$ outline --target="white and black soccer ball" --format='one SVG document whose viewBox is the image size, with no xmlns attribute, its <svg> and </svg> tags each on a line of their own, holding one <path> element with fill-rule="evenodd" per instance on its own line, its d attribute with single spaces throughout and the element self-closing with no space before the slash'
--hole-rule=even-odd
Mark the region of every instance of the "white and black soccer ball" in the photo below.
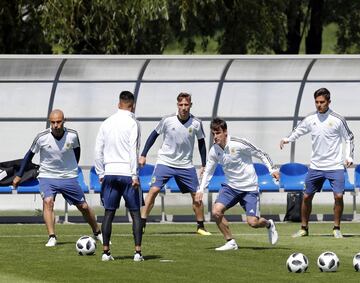
<svg viewBox="0 0 360 283">
<path fill-rule="evenodd" d="M 318 257 L 317 264 L 321 272 L 333 272 L 337 271 L 338 268 L 340 263 L 339 259 L 335 253 L 330 251 L 327 251 L 323 253 Z"/>
<path fill-rule="evenodd" d="M 360 252 L 356 254 L 353 259 L 353 265 L 356 271 L 359 272 L 360 270 Z"/>
<path fill-rule="evenodd" d="M 308 267 L 308 263 L 309 263 L 308 259 L 304 254 L 300 253 L 292 253 L 287 260 L 286 265 L 289 272 L 300 273 L 302 273 L 306 271 Z"/>
<path fill-rule="evenodd" d="M 88 236 L 83 236 L 79 238 L 76 243 L 76 249 L 79 255 L 92 255 L 95 253 L 96 247 L 96 242 L 92 237 Z"/>
</svg>

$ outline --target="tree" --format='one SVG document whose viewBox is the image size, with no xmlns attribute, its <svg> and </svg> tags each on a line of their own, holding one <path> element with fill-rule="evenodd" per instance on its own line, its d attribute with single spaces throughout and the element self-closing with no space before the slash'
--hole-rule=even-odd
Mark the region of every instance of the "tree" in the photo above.
<svg viewBox="0 0 360 283">
<path fill-rule="evenodd" d="M 322 44 L 323 19 L 323 16 L 324 18 L 323 11 L 324 1 L 322 0 L 309 0 L 309 9 L 311 9 L 310 29 L 306 38 L 306 53 L 309 54 L 321 54 Z"/>
<path fill-rule="evenodd" d="M 176 6 L 180 5 L 178 1 L 173 2 L 171 11 L 176 11 L 175 16 L 171 15 L 171 25 L 174 30 L 178 40 L 187 43 L 184 51 L 190 53 L 194 51 L 194 37 L 200 37 L 204 46 L 207 44 L 208 37 L 213 37 L 219 42 L 219 53 L 224 54 L 268 53 L 273 53 L 273 44 L 275 43 L 282 48 L 285 44 L 286 38 L 283 32 L 285 16 L 284 12 L 286 0 L 270 0 L 266 1 L 238 0 L 215 0 L 189 1 L 181 1 L 180 9 L 176 10 Z"/>
<path fill-rule="evenodd" d="M 336 23 L 338 25 L 337 36 L 337 40 L 336 51 L 339 53 L 348 53 L 355 54 L 360 52 L 360 1 L 331 0 L 327 0 L 326 11 L 327 16 L 327 21 Z"/>
<path fill-rule="evenodd" d="M 55 52 L 68 53 L 115 54 L 138 54 L 149 53 L 158 54 L 162 53 L 167 39 L 168 19 L 167 0 L 155 0 L 151 1 L 139 0 L 125 0 L 121 1 L 113 0 L 104 1 L 98 0 L 45 0 L 44 7 L 44 11 L 42 23 L 47 39 L 55 47 Z"/>
<path fill-rule="evenodd" d="M 14 0 L 10 1 L 6 0 L 0 0 L 0 53 L 10 54 L 15 53 L 19 54 L 24 53 L 24 54 L 31 53 L 50 53 L 51 51 L 50 45 L 46 43 L 40 22 L 41 8 L 42 0 Z"/>
</svg>

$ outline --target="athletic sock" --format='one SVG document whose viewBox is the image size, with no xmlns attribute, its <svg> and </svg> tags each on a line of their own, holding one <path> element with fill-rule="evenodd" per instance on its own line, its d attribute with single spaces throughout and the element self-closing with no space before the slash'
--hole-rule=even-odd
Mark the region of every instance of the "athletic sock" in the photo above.
<svg viewBox="0 0 360 283">
<path fill-rule="evenodd" d="M 50 233 L 49 238 L 55 238 L 56 240 L 56 235 L 55 234 L 51 234 Z"/>
<path fill-rule="evenodd" d="M 139 251 L 135 251 L 135 254 L 139 254 L 141 256 L 142 255 L 141 250 Z"/>
<path fill-rule="evenodd" d="M 340 230 L 340 226 L 335 226 L 334 225 L 333 230 Z"/>
<path fill-rule="evenodd" d="M 105 250 L 104 249 L 103 254 L 109 255 L 107 256 L 111 255 L 110 250 Z"/>
<path fill-rule="evenodd" d="M 205 229 L 204 225 L 204 221 L 197 221 L 197 229 Z"/>
<path fill-rule="evenodd" d="M 93 232 L 94 236 L 99 236 L 97 235 L 101 234 L 101 230 L 96 231 L 98 232 Z"/>
<path fill-rule="evenodd" d="M 226 240 L 228 242 L 234 239 L 231 238 Z"/>
<path fill-rule="evenodd" d="M 306 226 L 301 226 L 301 230 L 304 230 L 308 232 L 308 227 Z"/>
</svg>

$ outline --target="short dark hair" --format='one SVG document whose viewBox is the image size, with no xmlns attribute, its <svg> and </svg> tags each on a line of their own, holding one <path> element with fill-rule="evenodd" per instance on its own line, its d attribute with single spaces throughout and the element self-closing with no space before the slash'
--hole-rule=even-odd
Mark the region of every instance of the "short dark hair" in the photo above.
<svg viewBox="0 0 360 283">
<path fill-rule="evenodd" d="M 177 101 L 180 102 L 183 98 L 184 100 L 184 98 L 189 100 L 191 103 L 191 94 L 183 92 L 181 92 L 177 97 Z"/>
<path fill-rule="evenodd" d="M 211 131 L 215 131 L 221 129 L 224 131 L 225 130 L 227 130 L 227 125 L 226 121 L 220 118 L 217 117 L 215 118 L 211 121 L 210 127 Z"/>
<path fill-rule="evenodd" d="M 324 88 L 321 88 L 319 89 L 314 92 L 314 99 L 315 99 L 319 96 L 324 96 L 327 101 L 331 100 L 330 99 L 330 91 L 328 89 Z"/>
<path fill-rule="evenodd" d="M 119 100 L 120 102 L 129 103 L 134 103 L 135 98 L 134 97 L 133 93 L 132 93 L 129 91 L 122 91 L 119 96 Z"/>
</svg>

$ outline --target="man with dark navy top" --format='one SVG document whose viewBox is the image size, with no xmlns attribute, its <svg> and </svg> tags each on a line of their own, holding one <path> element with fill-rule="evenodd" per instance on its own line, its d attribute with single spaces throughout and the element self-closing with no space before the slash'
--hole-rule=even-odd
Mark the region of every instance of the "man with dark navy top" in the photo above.
<svg viewBox="0 0 360 283">
<path fill-rule="evenodd" d="M 192 198 L 192 205 L 197 222 L 197 233 L 201 235 L 212 235 L 204 228 L 204 212 L 203 203 L 195 201 L 195 196 L 199 183 L 195 169 L 192 163 L 194 145 L 195 137 L 198 141 L 198 145 L 200 153 L 202 166 L 200 172 L 200 176 L 204 169 L 206 162 L 206 155 L 205 136 L 201 120 L 190 114 L 190 109 L 192 105 L 191 99 L 191 95 L 187 93 L 180 93 L 177 97 L 177 104 L 178 110 L 176 114 L 165 116 L 158 124 L 147 140 L 139 160 L 140 167 L 146 163 L 146 156 L 151 147 L 154 143 L 159 135 L 163 134 L 163 142 L 161 147 L 158 152 L 158 157 L 153 174 L 151 188 L 145 199 L 145 205 L 142 211 L 142 215 L 143 230 L 146 225 L 146 220 L 154 204 L 155 199 L 163 186 L 168 182 L 173 176 L 182 193 L 190 193 Z"/>
</svg>

